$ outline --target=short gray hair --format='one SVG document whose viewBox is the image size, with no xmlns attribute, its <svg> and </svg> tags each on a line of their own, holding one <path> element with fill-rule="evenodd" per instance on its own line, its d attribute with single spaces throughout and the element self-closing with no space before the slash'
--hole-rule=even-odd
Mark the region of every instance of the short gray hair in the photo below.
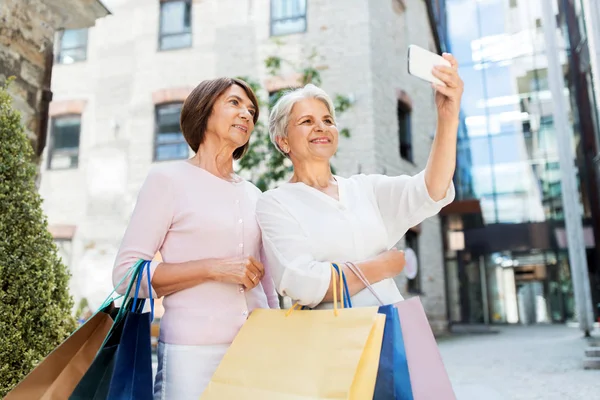
<svg viewBox="0 0 600 400">
<path fill-rule="evenodd" d="M 293 106 L 299 101 L 306 99 L 315 99 L 321 101 L 327 108 L 335 123 L 336 118 L 334 105 L 331 99 L 324 90 L 312 84 L 308 84 L 303 87 L 286 92 L 276 103 L 272 108 L 269 117 L 269 133 L 271 141 L 280 152 L 287 156 L 279 147 L 276 140 L 277 137 L 287 138 L 287 130 L 289 123 L 290 116 Z"/>
</svg>

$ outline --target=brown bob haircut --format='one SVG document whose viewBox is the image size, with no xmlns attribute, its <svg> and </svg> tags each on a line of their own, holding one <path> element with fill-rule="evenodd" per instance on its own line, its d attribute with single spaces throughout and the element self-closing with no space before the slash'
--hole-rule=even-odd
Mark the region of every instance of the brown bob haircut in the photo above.
<svg viewBox="0 0 600 400">
<path fill-rule="evenodd" d="M 210 80 L 204 80 L 189 94 L 184 103 L 181 112 L 180 119 L 180 123 L 182 134 L 193 151 L 197 153 L 200 145 L 204 142 L 208 119 L 212 113 L 213 107 L 217 99 L 228 89 L 233 85 L 237 85 L 243 89 L 255 107 L 256 111 L 253 117 L 254 125 L 258 121 L 259 113 L 259 107 L 257 98 L 250 86 L 241 79 L 223 77 Z M 236 149 L 233 153 L 233 159 L 240 159 L 247 151 L 249 143 Z"/>
</svg>

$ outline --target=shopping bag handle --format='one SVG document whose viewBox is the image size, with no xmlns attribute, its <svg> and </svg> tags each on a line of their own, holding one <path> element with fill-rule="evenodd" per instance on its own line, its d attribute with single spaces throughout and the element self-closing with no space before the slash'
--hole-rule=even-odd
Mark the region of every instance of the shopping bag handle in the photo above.
<svg viewBox="0 0 600 400">
<path fill-rule="evenodd" d="M 352 308 L 351 298 L 350 296 L 345 274 L 342 268 L 341 270 L 336 263 L 331 263 L 331 266 L 335 269 L 339 276 L 341 273 L 340 279 L 343 279 L 344 290 L 345 288 L 344 294 L 342 298 L 348 308 Z M 299 309 L 304 310 L 308 310 L 311 308 L 305 307 L 307 306 L 303 306 Z"/>
<path fill-rule="evenodd" d="M 85 322 L 81 324 L 74 332 L 78 331 L 85 323 L 93 318 L 97 314 L 101 312 L 107 308 L 110 304 L 124 297 L 124 295 L 120 295 L 113 297 L 116 291 L 116 288 L 121 286 L 124 281 L 132 274 L 134 268 L 130 268 L 127 272 L 119 282 L 113 289 L 103 302 L 89 318 L 87 318 Z"/>
<path fill-rule="evenodd" d="M 98 309 L 96 313 L 100 311 L 115 301 L 123 297 L 125 296 L 123 295 L 119 295 L 113 298 L 113 294 L 115 294 L 116 290 L 116 288 L 120 287 L 126 279 L 130 276 L 133 271 L 133 269 L 129 269 L 127 272 L 119 282 L 115 285 L 113 289 L 102 304 Z"/>
<path fill-rule="evenodd" d="M 141 270 L 139 274 L 137 280 L 136 288 L 133 300 L 132 310 L 135 310 L 138 299 L 142 278 L 144 268 L 145 266 L 147 278 L 149 291 L 152 291 L 151 287 L 150 268 L 151 261 L 144 261 L 143 265 L 141 266 Z M 154 318 L 154 299 L 150 296 L 151 314 L 151 322 Z"/>
<path fill-rule="evenodd" d="M 331 264 L 336 271 L 339 276 L 341 282 L 342 280 L 343 282 L 343 299 L 348 308 L 352 308 L 351 296 L 350 296 L 345 273 L 344 273 L 343 269 L 339 267 L 336 263 Z"/>
<path fill-rule="evenodd" d="M 149 271 L 150 267 L 150 261 L 140 259 L 134 265 L 131 269 L 132 271 L 132 275 L 126 291 L 124 295 L 124 302 L 117 315 L 115 319 L 115 324 L 123 318 L 125 314 L 125 312 L 131 303 L 133 305 L 131 308 L 132 311 L 136 309 L 137 299 L 139 295 L 139 288 L 141 281 L 143 270 L 146 265 L 148 266 L 148 278 L 150 283 Z M 134 298 L 130 301 L 128 301 L 132 292 L 134 284 L 136 285 L 136 290 L 134 293 Z M 152 314 L 153 312 L 153 301 L 152 304 Z M 149 286 L 149 290 L 151 290 L 151 286 Z"/>
<path fill-rule="evenodd" d="M 347 284 L 345 280 L 345 276 L 342 270 L 336 264 L 332 263 L 331 266 L 331 272 L 332 276 L 331 280 L 332 284 L 333 306 L 334 315 L 337 316 L 339 315 L 338 304 L 338 278 L 339 280 L 339 292 L 340 302 L 341 308 L 346 308 L 346 304 L 351 307 L 349 294 L 347 292 Z M 300 305 L 297 301 L 290 309 L 288 309 L 285 315 L 288 316 Z M 347 301 L 344 301 L 346 297 Z"/>
<path fill-rule="evenodd" d="M 382 306 L 385 305 L 381 298 L 379 296 L 369 282 L 364 274 L 354 263 L 350 262 L 346 262 L 345 265 L 358 277 L 368 290 L 369 290 Z"/>
</svg>

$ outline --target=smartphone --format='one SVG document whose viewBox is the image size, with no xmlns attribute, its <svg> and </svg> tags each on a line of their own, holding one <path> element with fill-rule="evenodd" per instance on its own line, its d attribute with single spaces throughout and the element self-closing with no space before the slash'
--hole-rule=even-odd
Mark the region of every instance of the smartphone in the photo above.
<svg viewBox="0 0 600 400">
<path fill-rule="evenodd" d="M 432 68 L 437 65 L 451 66 L 450 62 L 437 54 L 415 45 L 410 45 L 408 48 L 408 70 L 409 74 L 429 82 L 444 86 L 447 86 L 440 80 L 431 74 Z"/>
</svg>

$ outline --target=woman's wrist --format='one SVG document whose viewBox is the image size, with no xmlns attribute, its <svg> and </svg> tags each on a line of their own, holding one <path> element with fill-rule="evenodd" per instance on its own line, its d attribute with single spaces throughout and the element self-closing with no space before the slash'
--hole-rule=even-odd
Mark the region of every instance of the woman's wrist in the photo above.
<svg viewBox="0 0 600 400">
<path fill-rule="evenodd" d="M 212 259 L 207 259 L 197 260 L 195 267 L 197 271 L 199 279 L 203 281 L 219 281 L 221 277 L 221 269 L 219 264 L 219 260 L 211 258 Z"/>
<path fill-rule="evenodd" d="M 376 258 L 358 263 L 354 263 L 363 273 L 369 282 L 375 283 L 388 278 L 387 269 L 384 261 L 376 257 Z"/>
<path fill-rule="evenodd" d="M 439 119 L 438 121 L 437 128 L 438 126 L 438 131 L 442 130 L 443 131 L 448 130 L 453 131 L 458 129 L 460 122 L 459 118 L 457 115 L 456 117 L 452 116 L 453 117 L 444 117 Z"/>
</svg>

